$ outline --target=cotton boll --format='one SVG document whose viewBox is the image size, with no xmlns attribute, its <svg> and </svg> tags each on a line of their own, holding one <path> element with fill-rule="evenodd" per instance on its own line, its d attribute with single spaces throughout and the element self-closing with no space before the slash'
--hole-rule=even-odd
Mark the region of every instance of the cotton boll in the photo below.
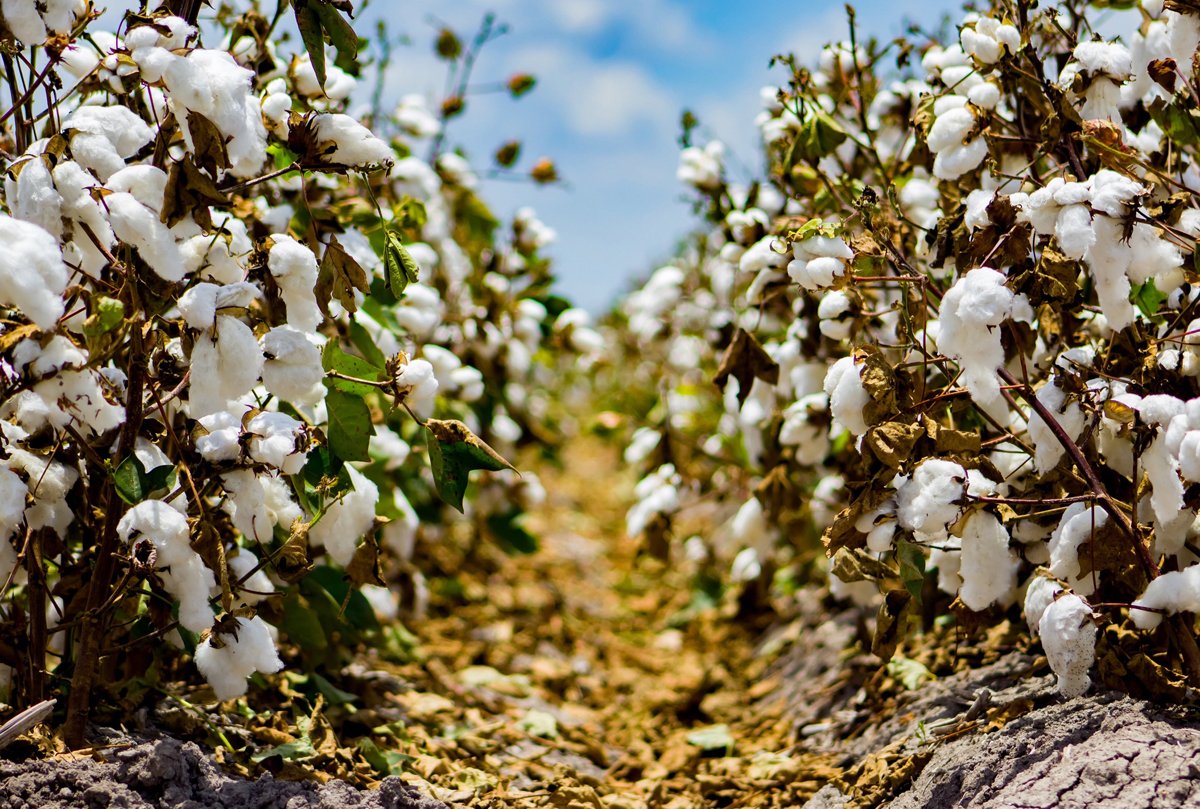
<svg viewBox="0 0 1200 809">
<path fill-rule="evenodd" d="M 737 511 L 730 524 L 730 531 L 733 538 L 739 545 L 756 550 L 756 559 L 770 558 L 773 543 L 777 533 L 767 520 L 762 504 L 756 497 L 750 497 Z"/>
<path fill-rule="evenodd" d="M 683 149 L 680 155 L 680 160 L 677 172 L 677 180 L 701 190 L 711 190 L 719 187 L 721 181 L 725 148 L 720 141 L 711 141 L 703 148 L 694 146 Z"/>
<path fill-rule="evenodd" d="M 282 298 L 287 309 L 288 325 L 305 332 L 314 332 L 324 319 L 317 304 L 314 292 L 318 274 L 318 263 L 315 255 L 305 246 L 286 235 L 276 234 L 271 237 L 273 242 L 268 255 L 268 268 L 279 286 Z"/>
<path fill-rule="evenodd" d="M 1194 565 L 1181 570 L 1163 573 L 1148 584 L 1141 597 L 1133 602 L 1133 607 L 1130 611 L 1130 617 L 1139 629 L 1147 630 L 1157 627 L 1161 622 L 1163 616 L 1157 612 L 1151 612 L 1146 610 L 1162 610 L 1169 614 L 1181 612 L 1200 612 L 1200 566 Z"/>
<path fill-rule="evenodd" d="M 183 256 L 171 233 L 155 212 L 138 201 L 131 193 L 118 192 L 107 195 L 104 200 L 110 224 L 117 238 L 133 246 L 143 260 L 163 280 L 173 282 L 182 280 L 184 276 Z"/>
<path fill-rule="evenodd" d="M 49 159 L 37 153 L 29 157 L 20 159 L 12 164 L 4 180 L 5 196 L 10 212 L 15 218 L 36 224 L 61 241 L 62 233 L 62 197 L 56 189 L 48 165 Z"/>
<path fill-rule="evenodd" d="M 249 455 L 255 462 L 268 464 L 278 469 L 284 474 L 297 474 L 304 466 L 309 440 L 307 429 L 303 423 L 284 413 L 266 411 L 254 416 L 246 425 L 246 433 L 251 437 L 248 446 Z"/>
<path fill-rule="evenodd" d="M 355 469 L 347 466 L 354 489 L 327 507 L 323 514 L 310 526 L 309 539 L 314 546 L 325 547 L 332 561 L 343 567 L 349 564 L 361 539 L 374 528 L 376 509 L 379 493 L 376 485 Z"/>
<path fill-rule="evenodd" d="M 234 699 L 246 693 L 248 678 L 255 672 L 269 674 L 279 672 L 284 667 L 273 642 L 268 626 L 259 616 L 248 619 L 241 617 L 236 618 L 236 631 L 220 635 L 219 640 L 211 636 L 196 647 L 195 660 L 197 668 L 212 687 L 219 701 Z M 216 643 L 224 644 L 219 648 Z"/>
<path fill-rule="evenodd" d="M 46 330 L 53 329 L 64 312 L 63 294 L 68 280 L 68 270 L 64 263 L 57 239 L 41 227 L 0 213 L 0 243 L 5 246 L 0 252 L 0 303 L 16 306 L 38 327 Z"/>
<path fill-rule="evenodd" d="M 424 418 L 432 414 L 439 383 L 431 363 L 421 358 L 406 362 L 397 373 L 395 377 L 396 388 L 405 395 L 405 401 L 420 415 Z M 520 345 L 518 342 L 510 345 Z"/>
<path fill-rule="evenodd" d="M 259 564 L 259 559 L 253 552 L 244 548 L 239 548 L 237 554 L 226 558 L 231 576 L 236 581 L 246 580 L 237 588 L 239 606 L 253 605 L 258 603 L 276 591 L 274 585 L 264 569 L 260 569 L 251 574 Z"/>
<path fill-rule="evenodd" d="M 111 175 L 105 183 L 105 188 L 111 191 L 128 193 L 156 214 L 160 212 L 164 199 L 168 178 L 167 173 L 156 166 L 141 164 L 125 167 Z"/>
<path fill-rule="evenodd" d="M 264 487 L 254 471 L 247 469 L 237 469 L 226 473 L 220 477 L 227 496 L 226 505 L 235 528 L 247 539 L 265 543 L 270 541 L 273 533 L 274 523 L 266 507 Z"/>
<path fill-rule="evenodd" d="M 804 289 L 815 290 L 832 286 L 834 279 L 844 275 L 848 266 L 847 262 L 853 258 L 853 250 L 840 238 L 817 235 L 794 243 L 793 248 L 794 259 L 788 264 L 787 271 L 790 278 Z"/>
<path fill-rule="evenodd" d="M 1067 403 L 1066 392 L 1052 379 L 1041 387 L 1036 394 L 1037 398 L 1051 413 L 1073 441 L 1077 441 L 1087 426 L 1088 419 L 1086 414 L 1077 403 Z M 1039 474 L 1045 474 L 1055 467 L 1066 451 L 1039 414 L 1033 412 L 1029 419 L 1028 426 L 1029 436 L 1035 447 L 1035 463 Z"/>
<path fill-rule="evenodd" d="M 227 411 L 221 411 L 198 418 L 199 426 L 194 436 L 194 444 L 201 457 L 212 463 L 234 462 L 240 458 L 242 451 L 240 440 L 241 430 L 241 418 L 238 414 Z"/>
<path fill-rule="evenodd" d="M 1048 566 L 1051 575 L 1066 582 L 1075 590 L 1084 595 L 1090 595 L 1094 588 L 1094 575 L 1082 576 L 1080 568 L 1079 549 L 1084 543 L 1093 539 L 1096 533 L 1107 524 L 1108 514 L 1100 508 L 1081 502 L 1071 504 L 1064 512 L 1050 540 L 1050 562 Z"/>
<path fill-rule="evenodd" d="M 786 409 L 783 414 L 784 420 L 780 431 L 779 442 L 782 446 L 795 448 L 795 461 L 800 464 L 813 466 L 822 462 L 829 451 L 828 426 L 819 416 L 829 410 L 828 397 L 822 393 L 815 393 L 800 398 Z"/>
<path fill-rule="evenodd" d="M 842 357 L 830 367 L 824 381 L 824 390 L 829 399 L 830 410 L 835 422 L 856 435 L 864 434 L 868 428 L 865 418 L 864 409 L 870 402 L 870 397 L 862 383 L 861 369 L 856 363 L 854 357 Z"/>
<path fill-rule="evenodd" d="M 228 403 L 239 398 L 248 392 L 257 384 L 264 362 L 262 351 L 250 328 L 235 318 L 223 315 L 217 317 L 214 331 L 197 335 L 191 357 L 191 374 L 189 386 L 189 413 L 195 419 L 227 409 Z"/>
<path fill-rule="evenodd" d="M 188 289 L 180 296 L 177 305 L 185 321 L 192 329 L 205 330 L 213 327 L 218 309 L 228 308 L 247 307 L 259 294 L 258 288 L 253 284 L 242 282 L 222 286 L 206 282 L 202 282 Z"/>
<path fill-rule="evenodd" d="M 818 308 L 819 326 L 821 333 L 834 340 L 843 340 L 849 337 L 853 324 L 853 306 L 848 296 L 843 291 L 831 291 L 823 296 Z"/>
<path fill-rule="evenodd" d="M 180 624 L 191 631 L 200 632 L 211 624 L 213 614 L 208 602 L 208 594 L 215 585 L 215 577 L 189 545 L 189 529 L 186 517 L 166 503 L 156 500 L 148 500 L 133 506 L 119 521 L 117 531 L 122 541 L 132 544 L 143 536 L 152 542 L 157 552 L 156 567 L 167 591 L 179 599 Z"/>
<path fill-rule="evenodd" d="M 366 168 L 372 166 L 389 166 L 395 161 L 395 152 L 352 117 L 341 114 L 318 114 L 315 119 L 315 136 L 322 154 L 328 162 L 358 168 Z"/>
<path fill-rule="evenodd" d="M 41 45 L 47 37 L 46 27 L 32 0 L 1 0 L 0 7 L 4 17 L 4 21 L 15 37 L 26 47 Z"/>
<path fill-rule="evenodd" d="M 1000 326 L 1018 312 L 1030 309 L 1024 295 L 1015 295 L 1005 285 L 1006 279 L 1003 274 L 985 266 L 972 270 L 959 278 L 943 298 L 939 312 L 940 331 L 939 344 L 947 354 L 958 361 L 962 372 L 962 380 L 976 404 L 1001 423 L 1007 421 L 1007 407 L 1000 390 L 998 370 L 1004 363 Z"/>
<path fill-rule="evenodd" d="M 1052 578 L 1045 575 L 1035 575 L 1030 578 L 1027 586 L 1023 609 L 1031 634 L 1037 636 L 1041 619 L 1046 609 L 1054 600 L 1057 594 L 1062 591 L 1062 586 Z"/>
<path fill-rule="evenodd" d="M 960 96 L 947 96 L 942 101 L 958 98 L 958 102 L 942 103 L 934 109 L 936 116 L 926 141 L 928 147 L 935 155 L 933 175 L 942 180 L 955 180 L 978 166 L 987 155 L 987 142 L 977 132 L 977 122 L 974 114 L 966 105 L 967 99 Z"/>
<path fill-rule="evenodd" d="M 270 330 L 259 340 L 265 360 L 262 375 L 263 383 L 269 392 L 283 400 L 294 404 L 311 406 L 324 399 L 326 389 L 323 383 L 325 372 L 322 366 L 320 351 L 305 334 L 285 325 Z"/>
<path fill-rule="evenodd" d="M 1039 632 L 1048 661 L 1058 680 L 1058 692 L 1065 697 L 1071 698 L 1083 695 L 1091 685 L 1089 672 L 1095 657 L 1095 647 L 1097 628 L 1092 617 L 1092 611 L 1085 601 L 1077 595 L 1069 594 L 1058 599 L 1046 608 L 1039 623 Z"/>
<path fill-rule="evenodd" d="M 80 164 L 92 171 L 103 181 L 125 166 L 125 160 L 131 157 L 154 138 L 156 132 L 129 108 L 120 105 L 106 106 L 85 105 L 75 110 L 63 123 L 63 130 L 69 134 L 73 157 Z"/>
<path fill-rule="evenodd" d="M 967 519 L 962 532 L 962 548 L 959 574 L 962 579 L 959 597 L 968 608 L 974 611 L 981 611 L 994 604 L 1004 604 L 1011 601 L 1017 585 L 1017 574 L 1020 562 L 1017 555 L 1009 546 L 1009 534 L 995 516 L 985 511 L 975 511 Z"/>
<path fill-rule="evenodd" d="M 679 493 L 678 489 L 681 479 L 673 464 L 665 464 L 638 482 L 633 493 L 637 502 L 626 513 L 626 529 L 629 536 L 636 537 L 643 533 L 653 519 L 659 515 L 669 515 L 679 507 Z"/>
<path fill-rule="evenodd" d="M 948 527 L 960 518 L 963 508 L 962 503 L 968 491 L 968 472 L 961 464 L 931 457 L 919 464 L 908 478 L 898 478 L 897 493 L 897 519 L 902 528 L 912 531 L 918 542 L 934 544 L 946 538 Z"/>
<path fill-rule="evenodd" d="M 662 436 L 659 431 L 649 427 L 640 427 L 633 434 L 628 445 L 624 451 L 623 458 L 626 464 L 633 465 L 639 464 L 647 458 L 659 446 Z"/>
<path fill-rule="evenodd" d="M 5 568 L 5 554 L 13 550 L 9 540 L 23 521 L 26 507 L 26 497 L 29 491 L 25 482 L 7 466 L 0 466 L 0 582 L 6 580 L 12 566 Z M 15 553 L 11 561 L 15 564 Z"/>
<path fill-rule="evenodd" d="M 293 493 L 289 484 L 280 475 L 259 475 L 259 481 L 262 485 L 264 493 L 264 500 L 270 520 L 273 524 L 286 530 L 290 530 L 295 522 L 304 518 L 304 512 L 293 498 Z"/>
<path fill-rule="evenodd" d="M 401 561 L 410 561 L 414 553 L 420 521 L 415 511 L 400 489 L 396 487 L 393 491 L 393 504 L 399 516 L 393 518 L 382 527 L 382 543 Z"/>
</svg>

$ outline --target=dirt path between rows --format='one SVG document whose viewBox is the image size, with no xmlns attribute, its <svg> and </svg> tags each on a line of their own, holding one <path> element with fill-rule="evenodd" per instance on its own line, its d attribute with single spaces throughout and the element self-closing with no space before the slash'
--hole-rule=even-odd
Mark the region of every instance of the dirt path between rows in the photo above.
<svg viewBox="0 0 1200 809">
<path fill-rule="evenodd" d="M 246 717 L 202 709 L 182 697 L 164 700 L 125 731 L 98 731 L 93 751 L 45 759 L 53 733 L 32 736 L 0 756 L 0 807 L 238 807 L 428 809 L 440 805 L 582 809 L 843 806 L 952 807 L 1158 807 L 1200 805 L 1200 726 L 1187 710 L 1163 711 L 1111 693 L 1065 702 L 1055 696 L 1044 660 L 992 638 L 980 647 L 939 648 L 945 637 L 909 652 L 921 666 L 948 676 L 905 683 L 905 670 L 881 671 L 877 659 L 853 650 L 865 615 L 835 606 L 814 589 L 804 589 L 756 622 L 736 617 L 737 603 L 705 604 L 680 570 L 640 556 L 620 528 L 632 480 L 609 448 L 588 441 L 573 449 L 574 472 L 543 473 L 550 501 L 532 526 L 543 542 L 532 556 L 509 556 L 484 546 L 465 554 L 448 543 L 424 562 L 447 575 L 436 579 L 428 619 L 412 625 L 410 660 L 366 655 L 338 673 L 336 688 L 306 720 L 275 713 Z"/>
</svg>

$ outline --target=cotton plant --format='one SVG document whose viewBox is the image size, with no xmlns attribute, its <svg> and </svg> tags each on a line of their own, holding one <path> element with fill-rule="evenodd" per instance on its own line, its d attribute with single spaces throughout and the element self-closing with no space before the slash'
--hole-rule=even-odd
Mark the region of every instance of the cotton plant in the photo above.
<svg viewBox="0 0 1200 809">
<path fill-rule="evenodd" d="M 1065 37 L 1057 8 L 1014 14 L 1001 3 L 966 14 L 953 42 L 914 42 L 897 71 L 873 45 L 834 44 L 811 63 L 783 56 L 781 82 L 762 91 L 755 123 L 763 142 L 763 172 L 734 180 L 696 144 L 681 156 L 679 181 L 694 194 L 704 221 L 674 261 L 650 275 L 618 305 L 622 377 L 643 396 L 623 395 L 647 416 L 629 431 L 625 460 L 648 482 L 664 461 L 672 461 L 673 508 L 700 501 L 747 542 L 730 542 L 727 528 L 686 541 L 680 559 L 719 559 L 714 569 L 737 588 L 790 563 L 803 568 L 809 547 L 831 555 L 830 593 L 862 603 L 872 589 L 935 600 L 928 610 L 974 610 L 988 622 L 1023 606 L 1030 633 L 1040 639 L 1063 696 L 1084 694 L 1098 676 L 1093 660 L 1103 644 L 1122 660 L 1152 649 L 1193 688 L 1200 687 L 1200 658 L 1193 619 L 1200 527 L 1196 505 L 1200 344 L 1194 261 L 1200 216 L 1190 192 L 1200 188 L 1197 151 L 1176 125 L 1200 108 L 1195 91 L 1169 65 L 1190 65 L 1200 43 L 1200 15 L 1145 2 L 1142 12 L 1097 25 L 1091 8 L 1070 4 L 1079 30 Z M 1106 671 L 1104 685 L 1137 690 L 1147 686 Z M 778 532 L 756 532 L 755 507 Z M 675 350 L 693 337 L 705 345 L 699 352 Z M 937 585 L 918 594 L 918 574 Z M 1165 678 L 1148 687 L 1169 691 Z"/>
<path fill-rule="evenodd" d="M 59 87 L 52 114 L 35 125 L 21 104 L 8 119 L 8 163 L 0 209 L 0 234 L 9 246 L 0 257 L 0 583 L 0 598 L 26 605 L 29 582 L 46 582 L 65 611 L 24 661 L 0 660 L 0 673 L 45 658 L 13 682 L 38 691 L 71 677 L 66 734 L 71 745 L 82 741 L 102 655 L 123 644 L 193 649 L 194 669 L 219 701 L 246 695 L 249 677 L 300 664 L 294 650 L 334 657 L 349 648 L 329 643 L 316 653 L 278 621 L 277 601 L 317 616 L 298 582 L 308 576 L 350 579 L 352 599 L 384 575 L 420 577 L 422 536 L 443 537 L 457 509 L 484 525 L 496 510 L 515 521 L 510 501 L 534 504 L 518 475 L 501 476 L 477 508 L 455 470 L 508 468 L 490 441 L 509 454 L 524 441 L 550 441 L 557 418 L 544 390 L 557 375 L 604 357 L 606 337 L 554 293 L 546 250 L 555 234 L 527 208 L 505 230 L 486 210 L 471 162 L 440 141 L 437 158 L 413 158 L 410 138 L 429 137 L 430 127 L 410 115 L 365 123 L 352 111 L 358 80 L 346 37 L 332 35 L 328 53 L 289 53 L 277 39 L 249 37 L 234 15 L 200 23 L 163 13 L 126 19 L 118 34 L 100 31 L 85 2 L 4 3 L 3 47 L 33 56 L 16 60 L 24 84 Z M 340 620 L 326 630 L 354 644 L 372 630 Z M 35 557 L 48 565 L 42 577 L 27 576 Z"/>
</svg>

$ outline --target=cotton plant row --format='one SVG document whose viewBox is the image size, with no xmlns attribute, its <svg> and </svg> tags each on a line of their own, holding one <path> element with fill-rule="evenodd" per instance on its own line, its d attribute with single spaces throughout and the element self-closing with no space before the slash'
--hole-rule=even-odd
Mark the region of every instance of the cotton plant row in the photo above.
<svg viewBox="0 0 1200 809">
<path fill-rule="evenodd" d="M 444 534 L 450 508 L 512 522 L 540 496 L 536 476 L 517 477 L 503 457 L 525 441 L 545 439 L 549 407 L 544 391 L 552 357 L 596 358 L 604 346 L 584 314 L 549 294 L 548 264 L 539 253 L 555 236 L 528 208 L 505 231 L 481 202 L 469 162 L 441 149 L 427 161 L 415 155 L 443 125 L 415 97 L 406 97 L 393 117 L 365 127 L 355 109 L 354 48 L 339 10 L 323 18 L 329 52 L 286 54 L 255 7 L 203 29 L 177 16 L 126 17 L 116 34 L 98 30 L 89 4 L 15 1 L 0 8 L 12 97 L 4 117 L 7 168 L 0 220 L 0 304 L 4 316 L 0 342 L 0 611 L 7 644 L 20 635 L 32 654 L 2 661 L 6 692 L 18 700 L 44 697 L 56 668 L 72 676 L 66 734 L 81 740 L 100 656 L 160 638 L 185 649 L 220 700 L 243 695 L 251 675 L 280 670 L 279 637 L 295 642 L 296 584 L 317 566 L 388 618 L 397 607 L 381 576 L 402 570 L 420 586 L 413 548 Z M 470 470 L 497 470 L 474 503 L 462 499 Z"/>
<path fill-rule="evenodd" d="M 978 613 L 995 622 L 1019 609 L 1044 648 L 1064 696 L 1083 694 L 1099 671 L 1108 684 L 1177 695 L 1200 684 L 1193 614 L 1200 608 L 1200 486 L 1200 323 L 1195 256 L 1200 224 L 1194 61 L 1200 39 L 1200 16 L 1188 6 L 1145 2 L 1093 29 L 1094 10 L 1080 2 L 1036 10 L 1006 2 L 965 16 L 951 42 L 876 43 L 856 38 L 825 48 L 815 69 L 783 58 L 789 81 L 762 92 L 763 174 L 749 181 L 735 178 L 719 142 L 687 144 L 677 174 L 693 191 L 707 224 L 676 262 L 658 270 L 623 302 L 618 318 L 629 357 L 645 358 L 644 378 L 654 392 L 650 422 L 633 434 L 625 458 L 646 471 L 627 528 L 660 537 L 701 504 L 722 503 L 727 519 L 710 537 L 688 539 L 680 552 L 723 565 L 735 582 L 767 577 L 823 539 L 833 595 L 879 605 L 876 651 L 886 657 L 936 584 L 934 612 Z"/>
</svg>

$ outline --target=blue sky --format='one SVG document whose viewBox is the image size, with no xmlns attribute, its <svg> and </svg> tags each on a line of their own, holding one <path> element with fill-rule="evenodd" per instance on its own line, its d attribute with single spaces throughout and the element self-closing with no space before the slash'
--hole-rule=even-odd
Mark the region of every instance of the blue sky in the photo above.
<svg viewBox="0 0 1200 809">
<path fill-rule="evenodd" d="M 454 2 L 373 0 L 359 20 L 370 25 L 384 14 L 393 33 L 409 35 L 412 45 L 398 49 L 385 83 L 387 98 L 418 91 L 440 99 L 445 70 L 432 58 L 433 17 L 469 35 L 486 11 L 494 11 L 511 31 L 486 48 L 475 73 L 479 82 L 502 80 L 514 72 L 533 72 L 540 80 L 535 92 L 515 102 L 502 95 L 471 97 L 467 115 L 451 124 L 449 142 L 463 145 L 477 167 L 487 167 L 494 148 L 511 137 L 524 141 L 524 164 L 541 155 L 553 157 L 570 186 L 544 188 L 504 181 L 487 181 L 483 196 L 504 215 L 528 204 L 559 234 L 552 251 L 563 293 L 595 312 L 603 311 L 632 281 L 666 260 L 693 223 L 684 190 L 676 180 L 678 122 L 682 108 L 694 109 L 704 127 L 701 134 L 724 140 L 737 161 L 752 168 L 758 165 L 757 138 L 752 121 L 759 108 L 759 88 L 784 75 L 767 67 L 772 54 L 791 51 L 812 62 L 824 42 L 846 37 L 843 3 L 784 0 L 458 0 Z M 960 4 L 951 0 L 867 0 L 856 4 L 861 32 L 887 38 L 902 33 L 906 19 L 932 26 Z"/>
</svg>

